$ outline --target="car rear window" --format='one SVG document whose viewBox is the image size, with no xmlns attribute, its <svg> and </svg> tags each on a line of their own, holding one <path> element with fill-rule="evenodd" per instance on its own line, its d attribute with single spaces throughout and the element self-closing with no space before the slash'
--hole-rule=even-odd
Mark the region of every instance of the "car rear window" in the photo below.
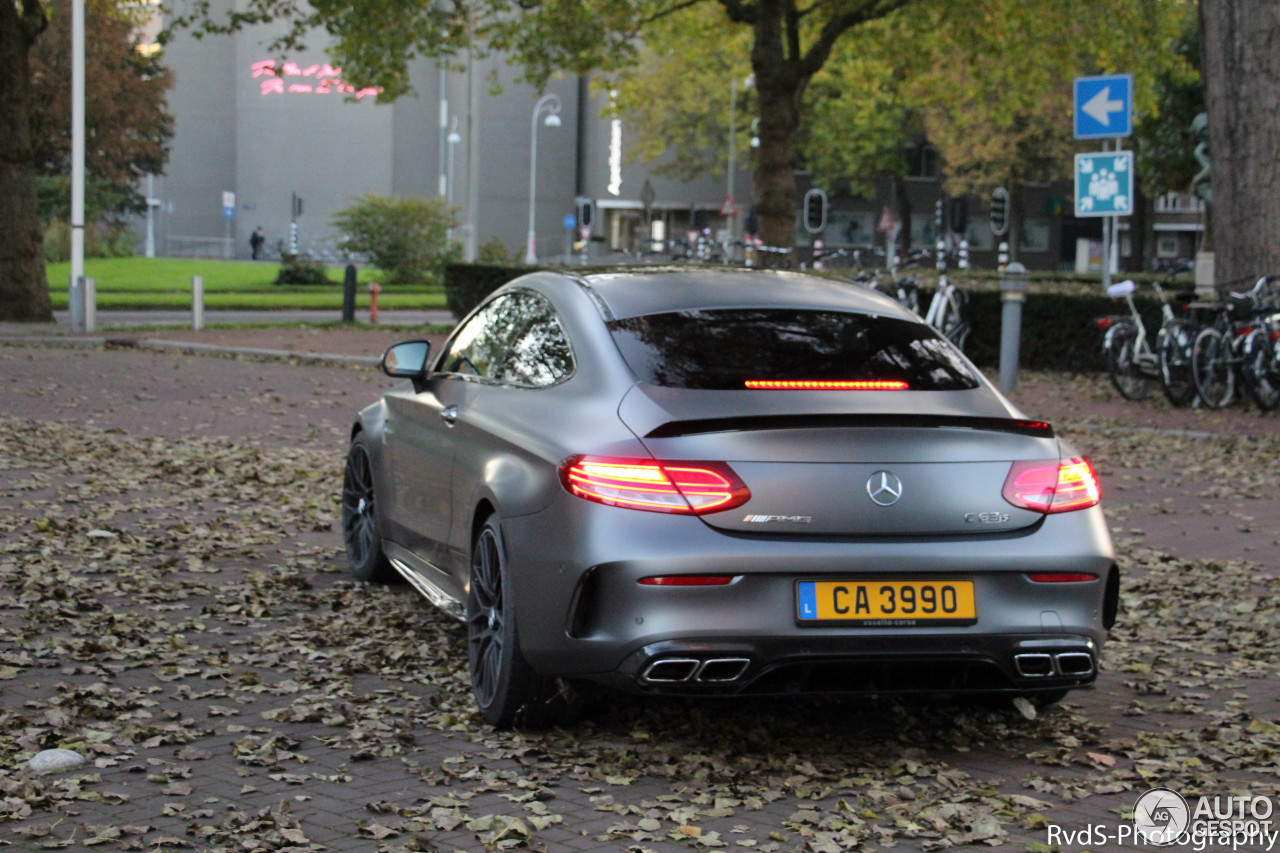
<svg viewBox="0 0 1280 853">
<path fill-rule="evenodd" d="M 965 390 L 979 386 L 968 364 L 952 345 L 924 323 L 857 313 L 809 310 L 754 309 L 703 309 L 644 315 L 609 322 L 613 338 L 627 363 L 640 380 L 663 386 L 707 390 L 741 390 L 750 382 L 823 383 L 889 382 L 904 383 L 909 390 Z"/>
</svg>

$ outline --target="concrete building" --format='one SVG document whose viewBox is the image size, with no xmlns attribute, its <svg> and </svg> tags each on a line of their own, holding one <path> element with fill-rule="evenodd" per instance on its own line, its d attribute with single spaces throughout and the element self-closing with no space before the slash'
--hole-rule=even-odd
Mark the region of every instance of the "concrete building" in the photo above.
<svg viewBox="0 0 1280 853">
<path fill-rule="evenodd" d="M 280 58 L 267 48 L 279 30 L 258 26 L 231 36 L 194 39 L 183 32 L 165 50 L 165 62 L 176 78 L 168 100 L 176 122 L 167 172 L 153 182 L 157 254 L 174 256 L 249 257 L 249 235 L 261 225 L 269 258 L 295 240 L 298 250 L 325 260 L 340 260 L 331 216 L 362 194 L 449 197 L 458 208 L 461 227 L 455 234 L 471 258 L 484 243 L 500 239 L 511 258 L 523 257 L 528 229 L 531 165 L 536 171 L 535 225 L 538 255 L 545 259 L 563 256 L 576 236 L 568 226 L 578 197 L 594 198 L 600 211 L 590 246 L 593 257 L 647 249 L 646 235 L 682 236 L 692 217 L 716 232 L 729 224 L 722 214 L 728 186 L 723 174 L 688 183 L 661 178 L 646 166 L 625 163 L 629 135 L 624 123 L 600 117 L 601 97 L 591 95 L 585 79 L 556 79 L 541 93 L 517 81 L 518 71 L 495 59 L 471 61 L 465 54 L 458 59 L 465 70 L 442 71 L 433 60 L 419 60 L 411 68 L 416 95 L 378 105 L 376 90 L 355 90 L 321 50 Z M 743 217 L 750 203 L 750 175 L 740 171 L 733 182 Z M 546 125 L 553 104 L 532 115 L 543 93 L 557 98 L 559 126 Z M 501 85 L 501 94 L 490 93 L 494 79 Z M 530 164 L 535 133 L 537 162 Z"/>
</svg>

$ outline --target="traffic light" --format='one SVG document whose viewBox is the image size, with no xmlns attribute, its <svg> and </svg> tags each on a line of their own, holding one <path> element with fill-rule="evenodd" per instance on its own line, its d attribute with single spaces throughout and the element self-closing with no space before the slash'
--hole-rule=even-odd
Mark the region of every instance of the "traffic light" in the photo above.
<svg viewBox="0 0 1280 853">
<path fill-rule="evenodd" d="M 935 234 L 941 236 L 944 230 L 944 201 L 940 199 L 935 202 L 935 215 L 934 220 L 935 230 Z"/>
<path fill-rule="evenodd" d="M 577 206 L 577 220 L 579 228 L 593 229 L 596 217 L 596 204 L 594 199 L 583 197 L 576 198 Z"/>
<path fill-rule="evenodd" d="M 812 188 L 806 194 L 804 200 L 804 227 L 810 234 L 817 234 L 824 230 L 826 225 L 828 209 L 828 202 L 826 193 L 822 189 Z"/>
<path fill-rule="evenodd" d="M 992 193 L 990 205 L 990 218 L 991 230 L 995 236 L 1003 236 L 1008 233 L 1009 201 L 1008 191 L 1003 187 L 999 187 Z"/>
<path fill-rule="evenodd" d="M 963 197 L 951 199 L 950 212 L 950 228 L 953 233 L 962 234 L 966 234 L 967 224 L 967 199 Z"/>
</svg>

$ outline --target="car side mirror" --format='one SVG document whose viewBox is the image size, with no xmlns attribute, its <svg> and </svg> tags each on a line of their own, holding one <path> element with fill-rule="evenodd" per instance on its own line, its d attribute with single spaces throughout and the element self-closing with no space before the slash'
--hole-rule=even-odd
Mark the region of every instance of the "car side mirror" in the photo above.
<svg viewBox="0 0 1280 853">
<path fill-rule="evenodd" d="M 397 378 L 421 379 L 425 373 L 427 361 L 430 353 L 430 343 L 424 340 L 415 340 L 395 344 L 387 349 L 381 360 L 381 369 L 389 376 Z"/>
</svg>

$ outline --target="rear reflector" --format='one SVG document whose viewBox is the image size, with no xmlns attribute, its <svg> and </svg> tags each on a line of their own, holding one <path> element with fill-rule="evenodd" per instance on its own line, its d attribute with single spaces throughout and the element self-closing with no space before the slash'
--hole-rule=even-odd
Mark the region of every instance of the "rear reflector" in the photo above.
<svg viewBox="0 0 1280 853">
<path fill-rule="evenodd" d="M 564 461 L 560 467 L 561 481 L 569 492 L 584 499 L 609 505 L 646 511 L 697 515 L 728 510 L 747 503 L 751 492 L 726 463 L 717 462 L 666 461 L 575 456 Z"/>
<path fill-rule="evenodd" d="M 745 385 L 748 389 L 769 390 L 885 390 L 893 391 L 905 390 L 909 387 L 907 382 L 898 380 L 746 380 Z"/>
<path fill-rule="evenodd" d="M 1045 513 L 1057 513 L 1083 509 L 1096 505 L 1101 499 L 1100 483 L 1095 472 L 1087 461 L 1080 457 L 1059 461 L 1021 461 L 1013 463 L 1003 487 L 1003 497 L 1015 506 Z"/>
<path fill-rule="evenodd" d="M 1101 317 L 1095 321 L 1097 328 L 1104 330 L 1109 329 L 1113 322 L 1112 317 Z"/>
<path fill-rule="evenodd" d="M 1031 580 L 1038 583 L 1079 583 L 1096 581 L 1098 576 L 1091 573 L 1028 573 L 1027 577 Z"/>
<path fill-rule="evenodd" d="M 732 576 L 676 575 L 678 576 L 652 576 L 639 579 L 638 583 L 643 585 L 666 586 L 714 586 L 727 585 L 733 580 Z"/>
</svg>

